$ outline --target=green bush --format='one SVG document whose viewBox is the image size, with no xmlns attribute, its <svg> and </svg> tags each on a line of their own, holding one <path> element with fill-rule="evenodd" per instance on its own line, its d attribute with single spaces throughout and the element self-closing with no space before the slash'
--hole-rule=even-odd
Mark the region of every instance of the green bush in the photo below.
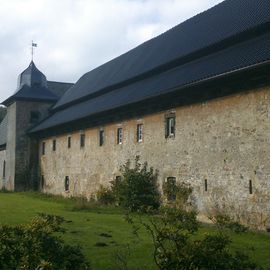
<svg viewBox="0 0 270 270">
<path fill-rule="evenodd" d="M 135 157 L 135 165 L 132 169 L 130 161 L 121 167 L 122 178 L 118 178 L 111 182 L 112 184 L 112 190 L 116 200 L 117 204 L 132 211 L 141 210 L 148 207 L 151 207 L 155 209 L 160 206 L 160 194 L 157 187 L 157 171 L 154 171 L 152 167 L 148 168 L 147 163 L 141 164 L 139 162 L 139 157 Z"/>
<path fill-rule="evenodd" d="M 31 224 L 14 226 L 0 226 L 0 270 L 7 270 L 15 269 L 30 270 L 44 269 L 53 270 L 71 270 L 75 269 L 82 270 L 91 269 L 83 254 L 79 246 L 73 246 L 65 244 L 58 234 L 66 231 L 60 226 L 65 220 L 59 216 L 55 216 L 42 214 L 40 216 L 32 220 Z"/>
<path fill-rule="evenodd" d="M 97 201 L 102 204 L 106 205 L 113 204 L 115 201 L 115 197 L 113 193 L 112 189 L 105 187 L 101 185 L 99 189 L 96 194 Z"/>
<path fill-rule="evenodd" d="M 158 215 L 153 215 L 148 218 L 142 217 L 137 221 L 138 217 L 129 215 L 127 219 L 133 225 L 134 231 L 138 232 L 138 224 L 143 226 L 152 236 L 154 248 L 154 260 L 158 268 L 162 270 L 237 270 L 255 270 L 264 269 L 252 262 L 248 255 L 238 251 L 232 253 L 230 250 L 231 241 L 228 235 L 224 234 L 220 231 L 213 235 L 205 235 L 200 239 L 194 237 L 198 231 L 200 225 L 197 220 L 196 212 L 192 211 L 188 212 L 182 208 L 167 207 L 159 210 Z"/>
</svg>

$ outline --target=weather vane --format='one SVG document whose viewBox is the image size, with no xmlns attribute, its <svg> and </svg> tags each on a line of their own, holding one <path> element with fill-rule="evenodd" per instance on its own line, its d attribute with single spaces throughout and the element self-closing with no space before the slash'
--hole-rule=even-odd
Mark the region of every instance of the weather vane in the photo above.
<svg viewBox="0 0 270 270">
<path fill-rule="evenodd" d="M 32 39 L 31 48 L 31 58 L 33 62 L 34 48 L 35 47 L 37 47 L 37 43 L 34 43 Z"/>
</svg>

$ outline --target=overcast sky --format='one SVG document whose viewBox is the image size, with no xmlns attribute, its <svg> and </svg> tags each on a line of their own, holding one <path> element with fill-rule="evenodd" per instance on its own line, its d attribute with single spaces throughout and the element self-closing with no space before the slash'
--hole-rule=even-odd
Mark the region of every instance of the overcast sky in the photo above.
<svg viewBox="0 0 270 270">
<path fill-rule="evenodd" d="M 35 51 L 34 60 L 38 68 L 46 75 L 48 80 L 71 82 L 75 82 L 85 73 L 107 61 L 129 50 L 143 42 L 163 32 L 197 14 L 223 1 L 221 0 L 0 0 L 0 102 L 13 94 L 17 86 L 17 77 L 29 64 L 31 60 L 30 48 L 31 40 L 38 44 Z"/>
</svg>

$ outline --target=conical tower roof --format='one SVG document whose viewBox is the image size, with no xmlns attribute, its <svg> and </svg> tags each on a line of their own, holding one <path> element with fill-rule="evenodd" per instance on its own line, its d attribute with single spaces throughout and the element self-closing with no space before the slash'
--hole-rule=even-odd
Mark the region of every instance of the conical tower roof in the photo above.
<svg viewBox="0 0 270 270">
<path fill-rule="evenodd" d="M 26 85 L 30 87 L 35 86 L 47 87 L 47 81 L 46 77 L 35 65 L 33 61 L 31 61 L 28 67 L 19 75 L 18 80 L 18 84 L 17 91 L 22 88 L 23 85 Z"/>
</svg>

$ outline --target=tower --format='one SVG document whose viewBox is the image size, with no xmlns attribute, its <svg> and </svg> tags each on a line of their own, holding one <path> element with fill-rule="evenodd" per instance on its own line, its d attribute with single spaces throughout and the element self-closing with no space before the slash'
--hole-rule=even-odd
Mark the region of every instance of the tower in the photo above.
<svg viewBox="0 0 270 270">
<path fill-rule="evenodd" d="M 19 191 L 29 189 L 37 189 L 38 187 L 37 175 L 38 167 L 38 143 L 33 139 L 29 137 L 27 133 L 28 129 L 36 124 L 47 115 L 49 108 L 56 102 L 58 98 L 53 92 L 49 90 L 46 77 L 42 72 L 38 70 L 33 61 L 31 61 L 27 69 L 26 69 L 19 75 L 17 89 L 14 94 L 2 103 L 7 107 L 7 116 L 6 162 L 6 168 L 5 187 L 10 190 L 14 190 Z"/>
</svg>

